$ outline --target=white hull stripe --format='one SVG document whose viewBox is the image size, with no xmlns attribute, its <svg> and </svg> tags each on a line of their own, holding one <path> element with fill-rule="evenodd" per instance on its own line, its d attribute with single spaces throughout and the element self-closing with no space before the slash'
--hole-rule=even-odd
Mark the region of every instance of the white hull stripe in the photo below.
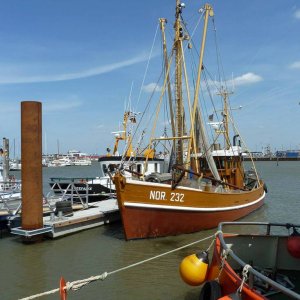
<svg viewBox="0 0 300 300">
<path fill-rule="evenodd" d="M 264 199 L 265 195 L 265 191 L 264 194 L 258 199 L 249 203 L 248 203 L 241 205 L 225 207 L 207 208 L 200 208 L 181 206 L 174 206 L 160 205 L 150 204 L 140 203 L 128 202 L 124 202 L 124 205 L 128 207 L 133 207 L 158 209 L 175 210 L 190 211 L 207 212 L 224 211 L 235 210 L 248 207 L 253 205 L 259 202 Z"/>
</svg>

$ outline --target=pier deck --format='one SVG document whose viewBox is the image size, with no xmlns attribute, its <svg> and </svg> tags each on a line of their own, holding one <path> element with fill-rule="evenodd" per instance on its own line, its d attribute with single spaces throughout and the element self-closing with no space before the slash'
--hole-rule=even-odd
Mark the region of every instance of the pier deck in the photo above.
<svg viewBox="0 0 300 300">
<path fill-rule="evenodd" d="M 108 200 L 103 200 L 96 203 L 91 203 L 87 209 L 75 210 L 72 215 L 68 216 L 64 216 L 60 215 L 58 216 L 50 215 L 43 217 L 43 221 L 45 230 L 44 234 L 52 238 L 55 238 L 70 234 L 91 228 L 96 227 L 120 220 L 118 205 L 116 199 L 106 199 Z M 30 237 L 34 236 L 36 231 L 24 230 L 19 227 L 11 229 L 11 233 L 14 234 L 23 236 Z"/>
</svg>

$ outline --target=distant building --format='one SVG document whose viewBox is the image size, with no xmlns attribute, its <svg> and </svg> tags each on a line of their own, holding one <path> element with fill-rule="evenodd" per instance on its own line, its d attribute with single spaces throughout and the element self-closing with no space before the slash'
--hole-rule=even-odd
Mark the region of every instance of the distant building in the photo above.
<svg viewBox="0 0 300 300">
<path fill-rule="evenodd" d="M 83 153 L 77 150 L 69 150 L 67 154 L 69 157 L 74 158 L 87 157 L 88 155 L 87 153 Z"/>
<path fill-rule="evenodd" d="M 300 158 L 300 150 L 286 150 L 282 151 L 276 151 L 275 156 L 279 158 Z"/>
<path fill-rule="evenodd" d="M 251 152 L 252 157 L 255 158 L 260 158 L 264 156 L 263 152 L 262 152 L 254 151 L 256 152 Z"/>
</svg>

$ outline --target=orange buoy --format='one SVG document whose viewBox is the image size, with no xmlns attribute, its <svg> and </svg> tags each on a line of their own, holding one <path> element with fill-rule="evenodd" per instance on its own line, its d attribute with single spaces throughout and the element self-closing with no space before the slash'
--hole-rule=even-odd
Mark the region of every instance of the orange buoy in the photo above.
<svg viewBox="0 0 300 300">
<path fill-rule="evenodd" d="M 206 279 L 208 268 L 208 252 L 204 251 L 198 254 L 193 254 L 188 256 L 183 259 L 180 265 L 180 269 L 179 269 L 181 277 L 183 281 L 192 286 L 194 286 L 201 285 Z"/>
<path fill-rule="evenodd" d="M 62 300 L 66 300 L 67 298 L 67 292 L 65 288 L 66 287 L 66 283 L 64 278 L 62 276 L 60 279 L 60 299 Z"/>
<path fill-rule="evenodd" d="M 288 237 L 287 244 L 287 249 L 291 256 L 292 256 L 295 258 L 296 258 L 300 259 L 300 235 L 295 228 L 293 228 L 293 232 L 289 238 Z"/>
</svg>

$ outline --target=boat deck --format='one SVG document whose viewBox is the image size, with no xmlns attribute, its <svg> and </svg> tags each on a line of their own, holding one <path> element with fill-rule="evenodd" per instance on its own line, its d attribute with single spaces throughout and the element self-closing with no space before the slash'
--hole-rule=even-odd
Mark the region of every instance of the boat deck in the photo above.
<svg viewBox="0 0 300 300">
<path fill-rule="evenodd" d="M 296 271 L 282 270 L 278 270 L 278 274 L 279 273 L 285 276 L 291 281 L 294 286 L 294 287 L 292 290 L 297 293 L 300 294 L 300 271 L 294 272 Z M 269 299 L 274 300 L 282 300 L 284 296 L 280 293 L 274 293 L 276 294 L 268 295 Z"/>
</svg>

